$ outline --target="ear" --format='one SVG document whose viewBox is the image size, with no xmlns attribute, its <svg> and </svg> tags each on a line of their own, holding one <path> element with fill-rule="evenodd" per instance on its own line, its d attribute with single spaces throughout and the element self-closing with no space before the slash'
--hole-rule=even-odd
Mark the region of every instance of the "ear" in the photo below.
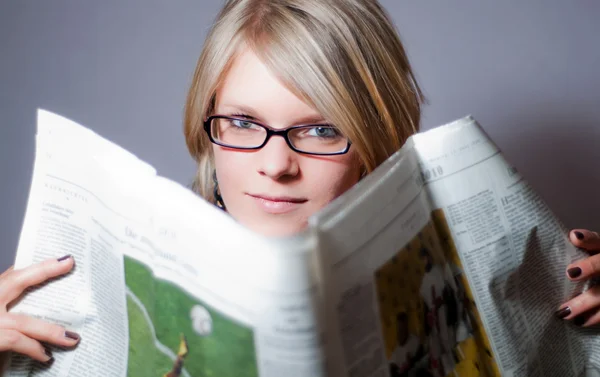
<svg viewBox="0 0 600 377">
<path fill-rule="evenodd" d="M 360 181 L 365 177 L 369 174 L 368 173 L 367 169 L 363 163 L 361 162 L 359 162 L 360 166 L 359 173 L 359 177 L 358 181 Z"/>
<path fill-rule="evenodd" d="M 354 162 L 358 165 L 359 169 L 359 174 L 358 181 L 361 181 L 368 173 L 367 168 L 365 164 L 362 160 L 358 154 L 356 154 L 355 156 L 356 162 Z"/>
</svg>

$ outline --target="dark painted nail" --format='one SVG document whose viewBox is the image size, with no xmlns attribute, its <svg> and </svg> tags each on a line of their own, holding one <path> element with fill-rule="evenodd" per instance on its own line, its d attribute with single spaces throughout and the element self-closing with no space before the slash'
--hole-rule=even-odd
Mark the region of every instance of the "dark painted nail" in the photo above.
<svg viewBox="0 0 600 377">
<path fill-rule="evenodd" d="M 65 337 L 74 340 L 79 340 L 80 338 L 79 334 L 78 334 L 74 332 L 69 331 L 65 331 Z"/>
<path fill-rule="evenodd" d="M 555 312 L 555 316 L 560 319 L 562 319 L 566 317 L 571 314 L 571 310 L 569 307 L 565 307 Z"/>
<path fill-rule="evenodd" d="M 574 279 L 578 277 L 582 274 L 582 269 L 578 267 L 573 267 L 575 268 L 569 268 L 567 272 L 569 277 L 573 279 Z"/>
<path fill-rule="evenodd" d="M 72 257 L 69 253 L 68 255 L 66 255 L 62 257 L 57 259 L 60 262 L 68 259 Z"/>
<path fill-rule="evenodd" d="M 573 319 L 573 321 L 574 325 L 578 326 L 582 326 L 585 322 L 586 321 L 584 317 L 582 316 L 578 316 Z"/>
<path fill-rule="evenodd" d="M 583 240 L 584 238 L 584 234 L 578 231 L 573 232 L 578 240 Z"/>
<path fill-rule="evenodd" d="M 53 358 L 52 353 L 50 349 L 46 347 L 44 347 L 45 354 L 50 358 L 48 360 L 43 363 L 47 366 L 48 366 L 52 365 L 54 361 L 54 356 Z"/>
</svg>

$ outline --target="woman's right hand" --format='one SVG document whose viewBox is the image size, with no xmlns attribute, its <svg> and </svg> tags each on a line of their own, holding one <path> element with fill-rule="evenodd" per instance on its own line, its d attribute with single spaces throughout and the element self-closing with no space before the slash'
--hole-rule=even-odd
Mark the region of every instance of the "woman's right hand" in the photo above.
<svg viewBox="0 0 600 377">
<path fill-rule="evenodd" d="M 68 273 L 74 267 L 74 260 L 70 255 L 61 258 L 48 260 L 16 271 L 11 267 L 0 275 L 0 352 L 11 351 L 26 355 L 41 362 L 49 363 L 54 361 L 50 351 L 44 347 L 41 342 L 67 347 L 73 347 L 78 343 L 80 338 L 78 334 L 68 331 L 63 327 L 21 314 L 7 312 L 11 303 L 21 296 L 25 289 L 44 282 L 52 278 Z"/>
</svg>

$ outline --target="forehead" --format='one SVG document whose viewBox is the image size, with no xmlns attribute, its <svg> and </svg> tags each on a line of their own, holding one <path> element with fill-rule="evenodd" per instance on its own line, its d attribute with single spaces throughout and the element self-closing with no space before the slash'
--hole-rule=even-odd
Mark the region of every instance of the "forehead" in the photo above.
<svg viewBox="0 0 600 377">
<path fill-rule="evenodd" d="M 319 113 L 299 98 L 280 81 L 259 58 L 251 49 L 244 49 L 235 59 L 225 76 L 222 85 L 217 89 L 216 103 L 217 111 L 232 112 L 247 110 L 253 112 L 251 115 L 263 120 L 276 123 L 281 122 L 288 123 L 297 119 L 310 117 L 315 118 L 319 117 Z"/>
</svg>

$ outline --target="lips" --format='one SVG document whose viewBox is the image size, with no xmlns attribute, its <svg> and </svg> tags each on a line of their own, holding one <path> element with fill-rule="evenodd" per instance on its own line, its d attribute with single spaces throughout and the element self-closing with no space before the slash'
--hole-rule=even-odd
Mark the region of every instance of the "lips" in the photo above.
<svg viewBox="0 0 600 377">
<path fill-rule="evenodd" d="M 251 197 L 259 208 L 263 211 L 272 214 L 280 214 L 287 213 L 293 211 L 297 209 L 304 203 L 308 201 L 308 199 L 300 197 L 281 196 L 277 196 L 258 194 L 246 194 Z"/>
<path fill-rule="evenodd" d="M 247 194 L 250 196 L 257 199 L 261 199 L 266 201 L 279 202 L 301 203 L 303 203 L 307 201 L 307 199 L 303 198 L 284 196 L 271 196 L 259 194 Z"/>
</svg>

